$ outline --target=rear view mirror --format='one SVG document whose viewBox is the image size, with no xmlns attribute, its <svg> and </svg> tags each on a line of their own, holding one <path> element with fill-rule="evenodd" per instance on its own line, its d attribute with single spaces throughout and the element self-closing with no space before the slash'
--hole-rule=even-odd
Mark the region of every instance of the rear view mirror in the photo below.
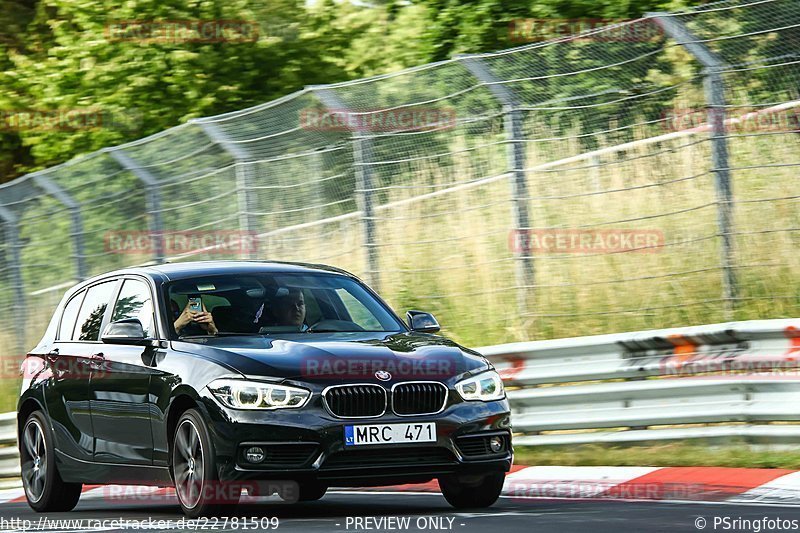
<svg viewBox="0 0 800 533">
<path fill-rule="evenodd" d="M 440 326 L 438 322 L 432 314 L 420 311 L 411 310 L 407 312 L 406 317 L 409 327 L 414 331 L 429 333 L 434 333 L 440 331 Z"/>
<path fill-rule="evenodd" d="M 156 340 L 146 337 L 142 324 L 139 319 L 133 318 L 111 322 L 106 328 L 101 338 L 102 342 L 110 344 L 134 345 L 143 346 L 152 346 Z"/>
</svg>

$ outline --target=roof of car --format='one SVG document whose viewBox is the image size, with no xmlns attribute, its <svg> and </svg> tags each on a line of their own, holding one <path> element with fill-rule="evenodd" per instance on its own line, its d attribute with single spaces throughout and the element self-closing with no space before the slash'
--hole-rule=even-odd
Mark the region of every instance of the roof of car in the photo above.
<svg viewBox="0 0 800 533">
<path fill-rule="evenodd" d="M 335 273 L 351 276 L 353 275 L 341 269 L 325 265 L 288 262 L 231 260 L 229 261 L 202 261 L 171 263 L 127 268 L 119 271 L 119 273 L 139 273 L 160 274 L 172 280 L 182 279 L 202 275 L 211 275 L 272 272 L 324 273 Z"/>
</svg>

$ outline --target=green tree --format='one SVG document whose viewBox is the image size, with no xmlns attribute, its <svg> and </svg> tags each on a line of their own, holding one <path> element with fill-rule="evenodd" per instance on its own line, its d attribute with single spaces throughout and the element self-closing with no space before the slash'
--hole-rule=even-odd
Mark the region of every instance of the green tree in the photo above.
<svg viewBox="0 0 800 533">
<path fill-rule="evenodd" d="M 5 89 L 0 97 L 0 111 L 31 110 L 61 112 L 79 110 L 100 115 L 96 121 L 73 128 L 27 127 L 3 133 L 0 144 L 4 148 L 0 168 L 5 179 L 69 159 L 76 155 L 146 136 L 196 117 L 240 109 L 284 95 L 307 84 L 340 81 L 361 73 L 345 68 L 342 58 L 351 38 L 361 30 L 358 24 L 349 27 L 353 6 L 339 6 L 329 1 L 308 9 L 302 0 L 163 1 L 159 0 L 73 2 L 69 0 L 28 0 L 7 3 L 5 11 L 15 13 L 5 27 L 0 64 L 0 82 Z M 112 25 L 121 21 L 186 21 L 236 20 L 254 22 L 258 29 L 257 38 L 223 40 L 218 42 L 169 40 L 119 37 Z"/>
<path fill-rule="evenodd" d="M 390 0 L 367 5 L 331 0 L 159 0 L 75 2 L 71 0 L 0 0 L 0 143 L 0 182 L 67 160 L 79 154 L 141 138 L 194 118 L 240 109 L 277 98 L 311 84 L 333 83 L 446 59 L 458 53 L 481 52 L 515 46 L 508 29 L 512 20 L 528 18 L 635 18 L 650 10 L 673 9 L 698 0 L 528 0 L 419 0 L 409 3 Z M 113 24 L 122 21 L 183 21 L 237 20 L 255 22 L 259 37 L 218 42 L 116 38 Z M 26 110 L 60 112 L 81 110 L 94 120 L 74 127 L 8 127 L 7 114 Z"/>
</svg>

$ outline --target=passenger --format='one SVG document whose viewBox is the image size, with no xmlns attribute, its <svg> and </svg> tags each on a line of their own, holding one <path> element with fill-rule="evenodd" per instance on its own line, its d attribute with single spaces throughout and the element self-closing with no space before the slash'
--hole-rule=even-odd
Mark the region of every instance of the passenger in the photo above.
<svg viewBox="0 0 800 533">
<path fill-rule="evenodd" d="M 171 307 L 174 319 L 174 326 L 176 333 L 180 336 L 209 335 L 216 335 L 218 331 L 213 319 L 211 313 L 207 312 L 204 303 L 202 312 L 190 311 L 188 302 L 182 313 L 176 301 L 171 299 Z"/>
</svg>

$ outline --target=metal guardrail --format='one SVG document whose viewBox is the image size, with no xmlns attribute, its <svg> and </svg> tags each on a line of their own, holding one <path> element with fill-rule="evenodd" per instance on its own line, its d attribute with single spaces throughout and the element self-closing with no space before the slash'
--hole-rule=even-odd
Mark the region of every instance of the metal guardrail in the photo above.
<svg viewBox="0 0 800 533">
<path fill-rule="evenodd" d="M 627 443 L 701 438 L 721 440 L 739 438 L 754 442 L 775 443 L 800 442 L 800 332 L 800 319 L 788 319 L 726 323 L 692 327 L 498 345 L 478 349 L 492 360 L 505 380 L 513 413 L 516 445 L 561 445 L 595 443 Z M 0 414 L 0 478 L 19 477 L 19 470 L 14 413 Z"/>
<path fill-rule="evenodd" d="M 16 428 L 16 412 L 0 413 L 0 488 L 6 488 L 21 485 L 19 478 L 20 474 L 19 453 L 16 445 L 17 441 Z"/>
<path fill-rule="evenodd" d="M 800 435 L 800 319 L 724 323 L 693 327 L 509 344 L 486 347 L 480 350 L 496 364 L 508 387 L 517 445 L 552 445 L 659 441 L 696 438 L 725 439 L 740 437 L 749 441 L 770 443 L 798 442 Z"/>
</svg>

